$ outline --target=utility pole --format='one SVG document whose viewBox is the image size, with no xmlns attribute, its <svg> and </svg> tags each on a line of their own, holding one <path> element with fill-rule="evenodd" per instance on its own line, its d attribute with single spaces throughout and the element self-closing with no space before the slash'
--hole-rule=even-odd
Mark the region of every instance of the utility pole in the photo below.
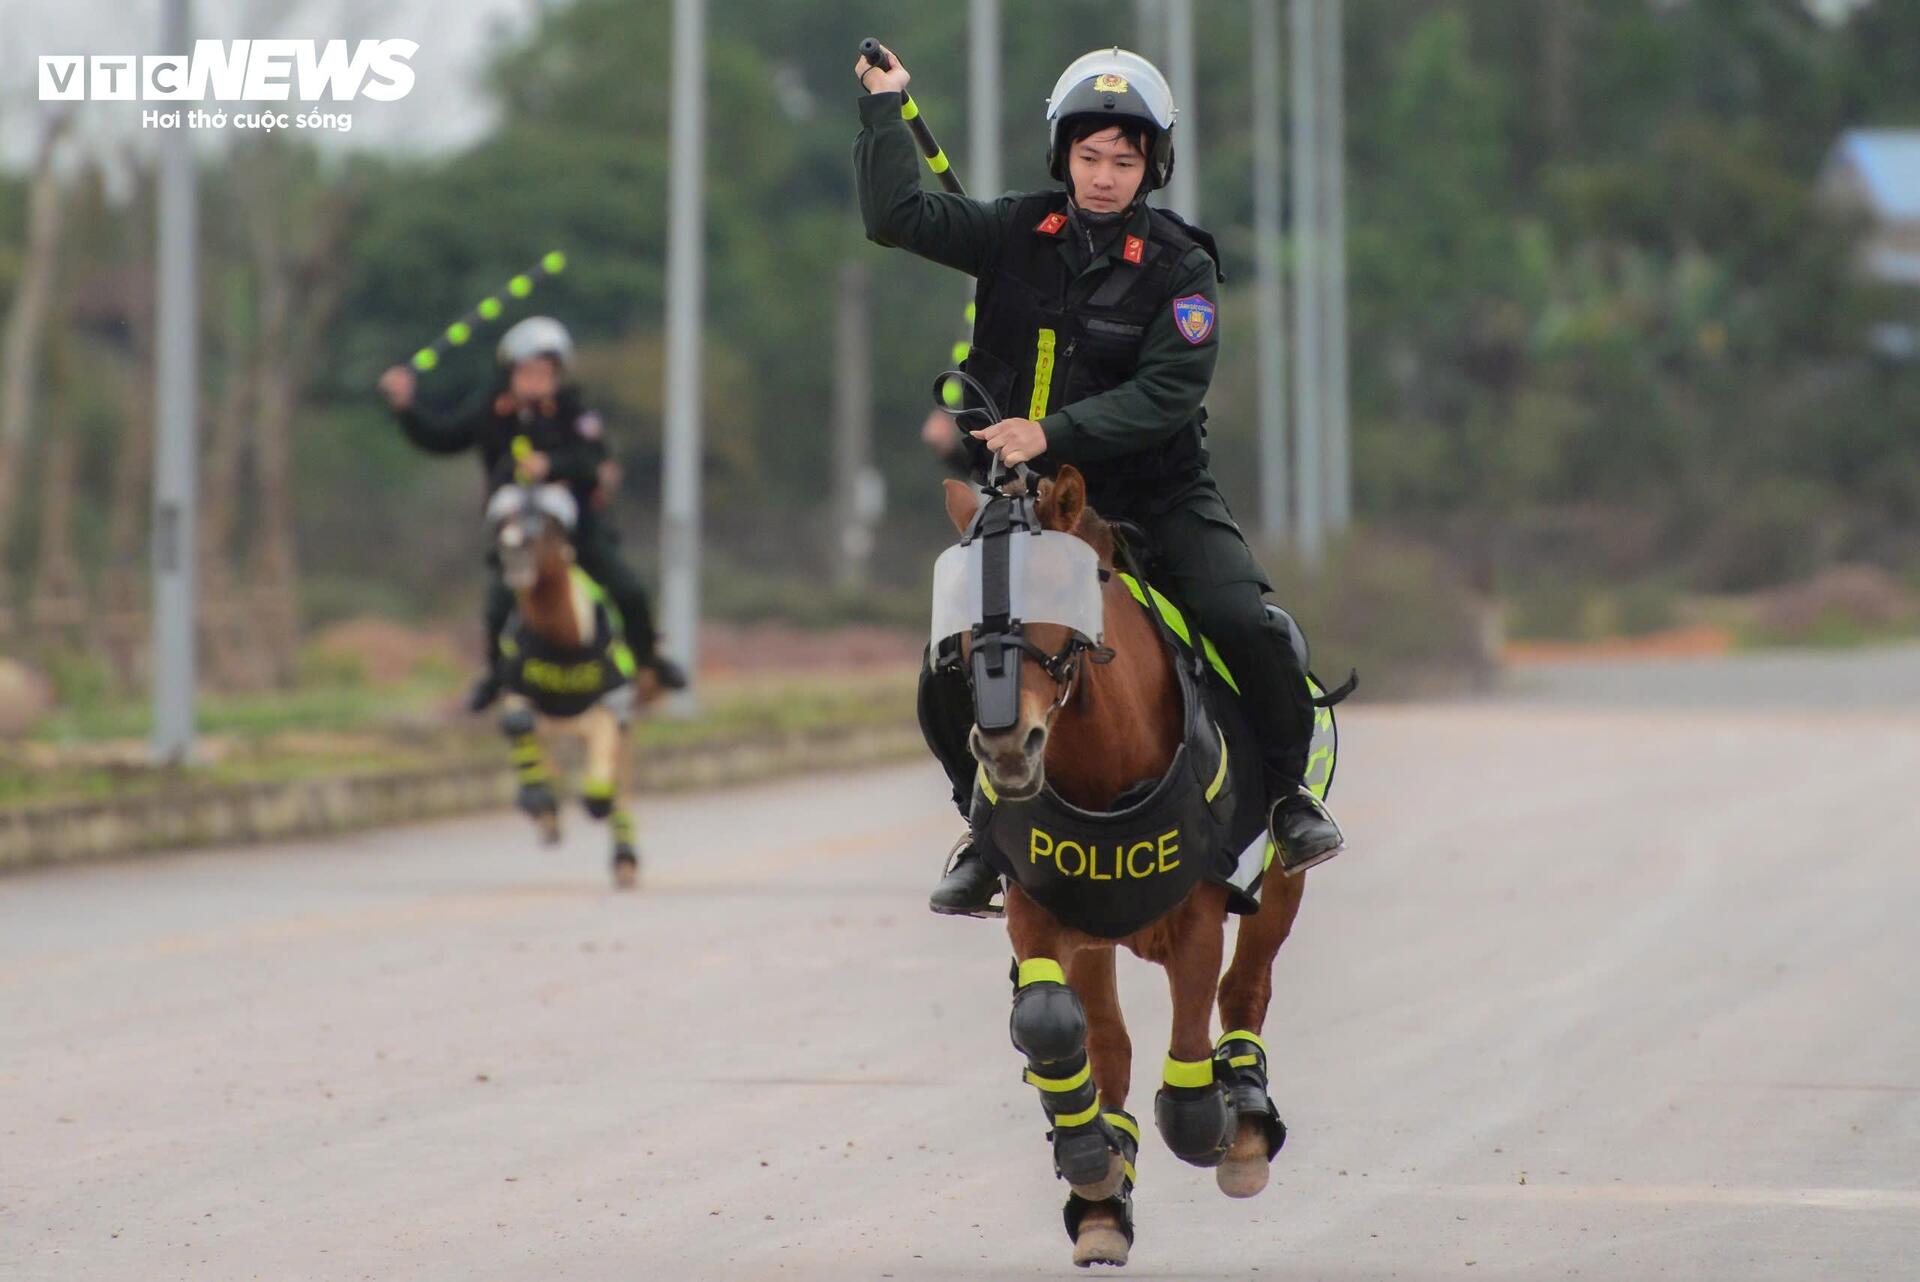
<svg viewBox="0 0 1920 1282">
<path fill-rule="evenodd" d="M 1322 89 L 1321 142 L 1321 190 L 1324 211 L 1323 280 L 1325 291 L 1325 369 L 1327 501 L 1327 528 L 1337 536 L 1350 525 L 1352 501 L 1346 245 L 1344 199 L 1344 92 L 1342 0 L 1320 0 L 1322 20 L 1320 24 Z"/>
<path fill-rule="evenodd" d="M 1165 0 L 1134 0 L 1135 51 L 1150 61 L 1158 61 L 1166 27 Z"/>
<path fill-rule="evenodd" d="M 702 431 L 701 382 L 703 307 L 703 218 L 705 0 L 673 0 L 667 291 L 664 356 L 666 367 L 662 565 L 664 642 L 666 653 L 693 678 L 698 654 Z M 684 716 L 694 711 L 694 688 L 670 701 L 674 710 Z"/>
<path fill-rule="evenodd" d="M 1000 0 L 970 0 L 969 42 L 970 46 L 969 81 L 969 178 L 974 194 L 990 201 L 1004 192 L 1000 130 L 1001 102 L 1000 45 Z"/>
<path fill-rule="evenodd" d="M 828 516 L 835 543 L 835 580 L 840 589 L 851 591 L 866 584 L 874 543 L 874 527 L 881 513 L 883 491 L 881 477 L 872 464 L 872 359 L 869 270 L 863 259 L 849 258 L 841 266 L 837 303 L 833 405 L 833 501 Z"/>
<path fill-rule="evenodd" d="M 1193 37 L 1192 0 L 1165 0 L 1167 12 L 1168 73 L 1178 109 L 1176 162 L 1168 196 L 1174 211 L 1190 222 L 1200 223 L 1199 170 L 1199 150 L 1197 144 L 1197 83 Z"/>
<path fill-rule="evenodd" d="M 1257 319 L 1259 482 L 1261 533 L 1275 543 L 1287 537 L 1289 520 L 1286 425 L 1286 382 L 1282 218 L 1282 115 L 1279 91 L 1281 48 L 1277 0 L 1252 0 L 1253 176 Z"/>
<path fill-rule="evenodd" d="M 1317 566 L 1322 558 L 1325 531 L 1321 500 L 1324 484 L 1322 376 L 1322 291 L 1318 286 L 1320 245 L 1317 224 L 1321 208 L 1319 193 L 1316 54 L 1314 0 L 1290 0 L 1289 62 L 1292 73 L 1291 157 L 1295 320 L 1293 331 L 1295 347 L 1295 447 L 1294 459 L 1296 550 L 1307 566 Z"/>
<path fill-rule="evenodd" d="M 196 670 L 195 635 L 196 420 L 197 416 L 197 204 L 191 132 L 174 128 L 159 139 L 155 378 L 155 448 L 152 532 L 153 595 L 151 689 L 153 720 L 150 755 L 157 763 L 189 763 L 194 751 Z M 190 0 L 166 0 L 160 33 L 163 53 L 187 52 L 192 48 Z"/>
</svg>

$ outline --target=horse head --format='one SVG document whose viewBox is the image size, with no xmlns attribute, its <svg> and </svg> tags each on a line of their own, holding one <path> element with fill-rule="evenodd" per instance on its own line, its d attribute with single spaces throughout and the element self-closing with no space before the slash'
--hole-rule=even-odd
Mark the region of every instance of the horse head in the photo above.
<svg viewBox="0 0 1920 1282">
<path fill-rule="evenodd" d="M 540 582 L 564 581 L 574 556 L 571 540 L 578 513 L 574 497 L 564 486 L 548 485 L 540 487 L 513 485 L 498 490 L 489 502 L 487 514 L 496 552 L 500 559 L 505 582 L 517 595 L 531 592 Z"/>
<path fill-rule="evenodd" d="M 1021 667 L 1018 714 L 1011 726 L 990 730 L 974 725 L 968 742 L 998 796 L 1011 800 L 1026 800 L 1037 794 L 1047 780 L 1049 743 L 1056 719 L 1076 689 L 1084 683 L 1088 647 L 1062 624 L 1026 620 L 1021 629 L 1024 644 L 1018 653 Z M 1044 529 L 1073 535 L 1093 547 L 1104 570 L 1111 570 L 1114 547 L 1111 531 L 1087 505 L 1085 483 L 1078 470 L 1064 465 L 1056 476 L 1040 480 L 1036 496 L 1036 513 Z M 981 494 L 959 481 L 946 481 L 946 509 L 957 530 L 967 531 L 981 505 Z M 970 639 L 962 636 L 963 655 L 969 654 Z"/>
</svg>

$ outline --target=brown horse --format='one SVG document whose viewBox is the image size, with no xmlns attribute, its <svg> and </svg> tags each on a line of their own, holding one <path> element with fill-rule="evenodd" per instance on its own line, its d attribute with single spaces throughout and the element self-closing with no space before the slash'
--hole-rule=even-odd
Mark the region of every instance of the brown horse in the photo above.
<svg viewBox="0 0 1920 1282">
<path fill-rule="evenodd" d="M 514 593 L 521 634 L 502 638 L 511 692 L 499 724 L 510 743 L 519 779 L 518 805 L 533 818 L 548 845 L 560 838 L 559 806 L 542 740 L 569 734 L 584 741 L 583 801 L 590 815 L 608 822 L 612 833 L 611 873 L 617 886 L 630 889 L 638 880 L 638 857 L 627 796 L 631 766 L 630 724 L 636 700 L 647 703 L 660 694 L 651 669 L 636 670 L 618 635 L 618 627 L 597 586 L 575 566 L 570 533 L 575 516 L 571 496 L 561 487 L 514 486 L 499 491 L 489 509 L 505 582 Z"/>
<path fill-rule="evenodd" d="M 1173 1007 L 1166 1080 L 1156 1101 L 1156 1119 L 1171 1150 L 1194 1165 L 1217 1165 L 1217 1184 L 1231 1197 L 1251 1197 L 1265 1187 L 1272 1151 L 1285 1136 L 1265 1092 L 1265 1051 L 1259 1039 L 1271 996 L 1271 967 L 1300 907 L 1305 878 L 1269 877 L 1258 912 L 1241 918 L 1231 963 L 1222 975 L 1227 890 L 1209 880 L 1199 881 L 1172 910 L 1137 932 L 1114 941 L 1070 928 L 1011 880 L 1006 895 L 1007 928 L 1018 966 L 1012 1032 L 1054 1127 L 1055 1165 L 1074 1190 L 1065 1212 L 1076 1264 L 1125 1264 L 1132 1241 L 1131 1192 L 1139 1129 L 1124 1108 L 1130 1089 L 1131 1046 L 1115 982 L 1115 943 L 1166 969 Z M 1104 811 L 1143 782 L 1163 778 L 1183 740 L 1182 702 L 1178 676 L 1156 626 L 1114 569 L 1115 533 L 1087 504 L 1079 472 L 1063 466 L 1056 478 L 1039 483 L 1037 513 L 1045 529 L 1072 533 L 1093 547 L 1103 568 L 1106 662 L 1050 666 L 1023 652 L 1018 721 L 991 735 L 975 726 L 969 739 L 987 786 L 1004 798 L 1030 798 L 1045 784 L 1065 801 L 1087 810 Z M 980 507 L 980 495 L 958 481 L 947 481 L 946 506 L 956 528 L 965 531 Z M 1039 652 L 1057 654 L 1069 641 L 1064 627 L 1028 623 L 1025 634 Z M 1216 1044 L 1210 1022 L 1216 998 L 1225 1035 Z"/>
</svg>

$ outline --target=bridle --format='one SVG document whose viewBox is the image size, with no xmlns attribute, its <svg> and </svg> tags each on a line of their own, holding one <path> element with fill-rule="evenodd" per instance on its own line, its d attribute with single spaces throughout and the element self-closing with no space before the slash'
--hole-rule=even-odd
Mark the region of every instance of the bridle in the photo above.
<svg viewBox="0 0 1920 1282">
<path fill-rule="evenodd" d="M 1068 703 L 1078 686 L 1086 663 L 1106 664 L 1114 658 L 1114 650 L 1071 629 L 1058 651 L 1046 652 L 1025 634 L 1024 621 L 1013 614 L 1010 583 L 1013 540 L 1042 534 L 1035 494 L 1039 477 L 1024 463 L 1016 464 L 1011 474 L 1024 484 L 1023 492 L 1015 493 L 1004 488 L 1009 472 L 995 459 L 983 489 L 981 505 L 959 540 L 962 547 L 981 543 L 981 617 L 969 632 L 970 652 L 967 666 L 977 727 L 985 731 L 1004 731 L 1018 724 L 1020 655 L 1032 657 L 1058 689 L 1046 713 L 1048 724 Z M 958 379 L 983 402 L 978 408 L 961 409 L 954 417 L 979 413 L 999 422 L 999 411 L 987 389 L 963 370 L 943 373 L 934 385 L 937 400 L 948 379 Z M 1111 575 L 1103 566 L 1098 571 L 1103 584 Z"/>
</svg>

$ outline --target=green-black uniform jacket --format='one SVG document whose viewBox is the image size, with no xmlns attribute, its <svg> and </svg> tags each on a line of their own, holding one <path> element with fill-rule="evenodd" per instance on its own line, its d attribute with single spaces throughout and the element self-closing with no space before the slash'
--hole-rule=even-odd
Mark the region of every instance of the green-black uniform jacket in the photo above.
<svg viewBox="0 0 1920 1282">
<path fill-rule="evenodd" d="M 1217 322 L 1200 342 L 1192 342 L 1180 330 L 1171 300 L 1201 297 L 1217 311 L 1217 266 L 1204 247 L 1194 246 L 1174 268 L 1169 299 L 1140 337 L 1135 372 L 1125 382 L 1074 403 L 1055 407 L 1038 419 L 1048 442 L 1041 463 L 1082 466 L 1154 450 L 1199 415 L 1219 355 Z M 977 277 L 992 268 L 1009 236 L 1032 235 L 1031 227 L 1012 227 L 1012 214 L 1022 197 L 1010 194 L 987 201 L 921 188 L 918 150 L 900 113 L 901 94 L 869 94 L 858 100 L 863 128 L 855 143 L 856 182 L 867 235 L 878 244 L 900 248 Z M 1152 217 L 1143 203 L 1123 229 L 1095 252 L 1071 230 L 1057 238 L 1058 251 L 1077 275 L 1068 302 L 1091 295 L 1119 259 L 1130 236 L 1146 237 Z M 1230 520 L 1203 468 L 1186 485 L 1155 491 L 1147 501 L 1152 510 L 1201 503 Z M 1008 415 L 1025 416 L 1025 404 L 1002 407 Z M 1136 516 L 1145 514 L 1119 510 L 1109 515 Z"/>
</svg>

